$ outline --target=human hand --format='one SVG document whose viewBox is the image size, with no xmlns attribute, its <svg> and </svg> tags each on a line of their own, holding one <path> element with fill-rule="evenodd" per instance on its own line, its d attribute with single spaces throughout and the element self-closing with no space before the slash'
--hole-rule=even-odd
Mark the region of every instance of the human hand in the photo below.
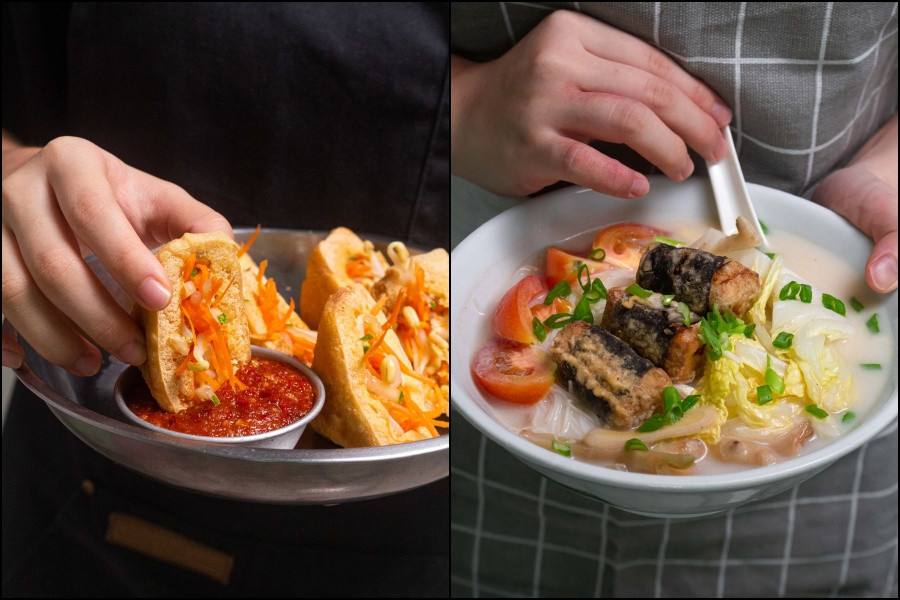
<svg viewBox="0 0 900 600">
<path fill-rule="evenodd" d="M 102 359 L 95 343 L 124 362 L 138 365 L 146 359 L 144 333 L 94 275 L 83 258 L 93 252 L 123 289 L 140 305 L 152 311 L 166 307 L 172 295 L 168 277 L 148 246 L 152 248 L 188 232 L 232 231 L 226 218 L 194 199 L 180 187 L 133 168 L 87 140 L 73 137 L 58 137 L 42 148 L 23 148 L 7 138 L 4 131 L 3 156 L 2 300 L 5 317 L 41 356 L 77 375 L 88 376 L 98 371 Z M 15 368 L 21 365 L 22 351 L 16 340 L 3 335 L 3 365 Z"/>
<path fill-rule="evenodd" d="M 866 264 L 866 280 L 871 289 L 880 293 L 888 293 L 898 287 L 898 232 L 897 115 L 895 114 L 863 147 L 846 167 L 830 173 L 816 189 L 811 199 L 844 216 L 876 242 Z"/>
<path fill-rule="evenodd" d="M 731 120 L 731 112 L 712 91 L 659 50 L 634 37 L 590 17 L 561 9 L 551 14 L 500 59 L 480 64 L 452 56 L 451 137 L 451 164 L 453 172 L 499 195 L 525 195 L 562 180 L 620 197 L 635 198 L 650 190 L 646 177 L 587 145 L 592 139 L 626 144 L 674 180 L 684 180 L 694 171 L 687 147 L 714 162 L 727 153 L 727 143 L 719 129 Z"/>
</svg>

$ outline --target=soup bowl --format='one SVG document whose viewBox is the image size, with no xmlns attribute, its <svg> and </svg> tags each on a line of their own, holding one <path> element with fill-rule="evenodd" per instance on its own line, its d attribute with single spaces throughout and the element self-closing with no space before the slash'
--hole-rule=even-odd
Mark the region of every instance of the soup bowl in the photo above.
<svg viewBox="0 0 900 600">
<path fill-rule="evenodd" d="M 168 435 L 178 439 L 212 443 L 274 449 L 291 449 L 295 447 L 307 426 L 320 412 L 325 403 L 325 391 L 322 381 L 314 371 L 296 359 L 283 353 L 257 346 L 251 346 L 251 353 L 253 357 L 273 360 L 284 363 L 298 371 L 308 379 L 312 386 L 313 394 L 313 403 L 311 409 L 300 418 L 285 426 L 256 434 L 231 437 L 198 435 L 180 432 L 150 423 L 134 413 L 128 404 L 128 400 L 141 396 L 148 398 L 151 393 L 137 367 L 130 367 L 122 371 L 114 386 L 114 397 L 119 410 L 130 422 L 150 430 Z"/>
<path fill-rule="evenodd" d="M 770 227 L 819 245 L 826 243 L 860 276 L 853 294 L 864 300 L 867 311 L 877 312 L 881 321 L 880 335 L 890 336 L 890 356 L 879 357 L 886 374 L 870 403 L 838 438 L 775 464 L 720 473 L 696 475 L 658 475 L 623 471 L 565 457 L 527 441 L 511 428 L 509 414 L 518 408 L 488 396 L 473 378 L 470 367 L 473 355 L 491 335 L 491 317 L 499 299 L 520 276 L 529 272 L 524 266 L 538 264 L 547 246 L 565 246 L 606 225 L 627 221 L 657 224 L 667 220 L 692 221 L 715 226 L 718 218 L 708 181 L 696 177 L 679 184 L 660 178 L 651 178 L 651 193 L 638 201 L 617 199 L 582 188 L 568 188 L 525 201 L 487 221 L 462 241 L 452 252 L 451 326 L 453 343 L 451 349 L 451 400 L 455 411 L 475 426 L 479 431 L 545 477 L 631 513 L 660 517 L 689 517 L 716 513 L 778 494 L 806 480 L 877 435 L 897 417 L 897 292 L 881 296 L 866 290 L 863 273 L 872 242 L 839 215 L 802 198 L 754 184 L 748 186 L 760 219 Z"/>
</svg>

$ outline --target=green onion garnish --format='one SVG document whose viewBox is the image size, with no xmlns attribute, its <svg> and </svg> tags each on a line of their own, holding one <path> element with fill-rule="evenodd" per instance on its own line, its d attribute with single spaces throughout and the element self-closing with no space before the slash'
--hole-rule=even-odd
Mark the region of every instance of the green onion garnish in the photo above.
<svg viewBox="0 0 900 600">
<path fill-rule="evenodd" d="M 727 310 L 724 315 L 719 313 L 717 304 L 712 309 L 706 316 L 701 318 L 701 329 L 699 337 L 707 345 L 707 356 L 710 361 L 715 361 L 721 358 L 723 350 L 730 350 L 732 346 L 729 339 L 731 334 L 742 334 L 748 337 L 755 328 L 755 324 L 746 324 Z"/>
<path fill-rule="evenodd" d="M 571 287 L 567 280 L 562 280 L 553 287 L 548 294 L 543 303 L 549 306 L 558 297 L 565 297 L 571 294 Z"/>
<path fill-rule="evenodd" d="M 842 423 L 846 423 L 854 419 L 855 419 L 856 416 L 854 412 L 851 411 L 844 414 L 842 419 Z"/>
<path fill-rule="evenodd" d="M 801 284 L 799 295 L 801 302 L 806 303 L 812 303 L 812 287 L 808 284 Z"/>
<path fill-rule="evenodd" d="M 859 365 L 864 369 L 871 370 L 881 370 L 883 366 L 879 363 L 863 363 Z"/>
<path fill-rule="evenodd" d="M 652 241 L 655 242 L 660 242 L 672 246 L 683 246 L 685 242 L 675 240 L 671 238 L 664 236 L 660 235 L 654 237 Z"/>
<path fill-rule="evenodd" d="M 196 267 L 194 268 L 193 268 L 191 272 L 190 277 L 191 278 L 195 277 L 199 272 L 199 271 Z"/>
<path fill-rule="evenodd" d="M 674 298 L 674 294 L 670 294 L 672 295 L 662 295 L 662 304 L 665 306 L 669 306 L 671 302 Z"/>
<path fill-rule="evenodd" d="M 772 345 L 777 348 L 783 349 L 787 349 L 791 347 L 794 336 L 795 335 L 790 333 L 784 332 L 780 332 L 772 342 Z"/>
<path fill-rule="evenodd" d="M 861 312 L 865 308 L 863 304 L 855 297 L 851 297 L 849 300 L 851 307 L 857 312 Z"/>
<path fill-rule="evenodd" d="M 211 400 L 215 406 L 219 406 L 220 405 L 220 401 L 216 394 L 212 394 L 211 396 Z"/>
<path fill-rule="evenodd" d="M 773 399 L 771 388 L 767 385 L 757 387 L 757 397 L 759 405 L 764 405 L 772 401 Z"/>
<path fill-rule="evenodd" d="M 574 320 L 581 320 L 591 324 L 594 322 L 593 313 L 591 312 L 589 299 L 584 296 L 583 295 L 576 305 L 573 311 L 572 316 Z"/>
<path fill-rule="evenodd" d="M 761 230 L 762 228 L 763 233 L 767 235 L 769 234 L 769 230 L 767 226 L 760 220 L 758 220 Z"/>
<path fill-rule="evenodd" d="M 873 333 L 879 333 L 880 330 L 877 313 L 872 315 L 872 317 L 866 321 L 866 325 L 869 330 Z"/>
<path fill-rule="evenodd" d="M 756 325 L 755 323 L 745 325 L 744 334 L 747 339 L 751 338 L 752 334 L 755 329 Z"/>
<path fill-rule="evenodd" d="M 652 295 L 651 291 L 646 290 L 637 284 L 636 283 L 627 287 L 625 291 L 630 294 L 646 299 Z"/>
<path fill-rule="evenodd" d="M 824 293 L 822 295 L 822 302 L 824 307 L 833 311 L 840 315 L 845 316 L 845 306 L 843 302 L 837 298 L 828 294 Z"/>
<path fill-rule="evenodd" d="M 795 281 L 791 281 L 783 287 L 779 293 L 779 299 L 782 300 L 794 299 L 797 295 L 801 288 L 800 284 Z"/>
<path fill-rule="evenodd" d="M 537 317 L 533 317 L 532 324 L 532 331 L 535 336 L 540 342 L 545 342 L 548 330 L 543 324 Z"/>
<path fill-rule="evenodd" d="M 369 341 L 373 339 L 373 335 L 371 334 L 367 334 L 360 338 L 359 337 L 359 341 Z"/>
<path fill-rule="evenodd" d="M 571 448 L 569 444 L 565 442 L 562 442 L 554 439 L 551 443 L 552 450 L 563 456 L 567 457 L 571 456 Z"/>
<path fill-rule="evenodd" d="M 218 322 L 221 324 L 225 324 L 228 320 L 227 316 L 223 313 L 217 317 Z"/>
<path fill-rule="evenodd" d="M 693 394 L 686 397 L 682 400 L 682 408 L 683 412 L 686 412 L 695 405 L 696 405 L 700 398 L 700 395 L 697 394 Z"/>
<path fill-rule="evenodd" d="M 677 304 L 677 308 L 679 312 L 683 318 L 683 322 L 686 327 L 690 327 L 691 324 L 690 319 L 690 309 L 685 303 L 679 302 Z"/>
<path fill-rule="evenodd" d="M 774 260 L 776 254 L 772 252 L 765 252 L 765 255 L 769 257 L 770 259 Z"/>
<path fill-rule="evenodd" d="M 368 345 L 363 345 L 363 350 L 364 354 L 368 352 L 370 348 L 370 346 Z"/>
<path fill-rule="evenodd" d="M 805 411 L 816 417 L 820 419 L 824 419 L 828 417 L 828 413 L 814 404 L 812 404 L 805 407 Z"/>
<path fill-rule="evenodd" d="M 591 305 L 607 297 L 607 291 L 602 281 L 598 277 L 592 281 L 590 290 L 584 292 L 583 296 Z"/>
<path fill-rule="evenodd" d="M 590 271 L 586 263 L 578 261 L 577 265 L 576 278 L 578 283 L 581 287 L 584 292 L 586 292 L 591 289 L 591 282 Z M 584 272 L 586 277 L 586 282 L 582 283 L 582 272 Z"/>
<path fill-rule="evenodd" d="M 657 413 L 648 418 L 636 431 L 643 433 L 655 431 L 668 423 L 668 419 L 665 414 Z"/>
<path fill-rule="evenodd" d="M 548 329 L 560 329 L 570 322 L 575 320 L 572 314 L 566 313 L 557 313 L 545 319 L 544 324 Z"/>
<path fill-rule="evenodd" d="M 627 451 L 631 450 L 648 451 L 648 447 L 638 438 L 632 438 L 625 442 L 624 449 Z"/>
<path fill-rule="evenodd" d="M 766 383 L 772 390 L 780 395 L 784 393 L 786 387 L 783 380 L 771 367 L 771 357 L 767 357 L 767 368 L 765 374 L 765 379 Z"/>
<path fill-rule="evenodd" d="M 398 398 L 398 402 L 401 406 L 402 405 L 404 404 L 404 395 L 403 391 L 400 391 Z"/>
<path fill-rule="evenodd" d="M 588 258 L 596 261 L 601 262 L 605 259 L 606 253 L 603 248 L 595 248 L 589 253 Z"/>
</svg>

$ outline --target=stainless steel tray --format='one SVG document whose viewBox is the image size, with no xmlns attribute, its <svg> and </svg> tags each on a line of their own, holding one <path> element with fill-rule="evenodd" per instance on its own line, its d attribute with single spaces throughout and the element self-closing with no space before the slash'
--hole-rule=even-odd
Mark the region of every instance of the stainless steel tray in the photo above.
<svg viewBox="0 0 900 600">
<path fill-rule="evenodd" d="M 23 366 L 15 372 L 21 382 L 45 401 L 52 413 L 83 442 L 117 463 L 165 483 L 226 498 L 284 504 L 334 504 L 380 497 L 426 485 L 449 475 L 449 433 L 433 439 L 386 447 L 347 449 L 337 447 L 308 428 L 293 450 L 267 450 L 179 440 L 132 425 L 120 413 L 113 398 L 114 381 L 127 366 L 104 354 L 103 366 L 95 377 L 79 378 L 41 358 L 24 340 L 19 339 L 26 354 Z M 267 275 L 276 279 L 281 294 L 298 302 L 308 254 L 328 232 L 262 229 L 250 252 L 257 262 L 268 259 Z M 130 308 L 130 301 L 99 262 L 90 256 L 87 261 L 98 277 L 124 307 Z M 240 243 L 248 238 L 253 229 L 236 229 L 234 238 Z M 391 240 L 360 233 L 383 248 Z M 8 321 L 3 324 L 4 332 L 15 332 Z"/>
</svg>

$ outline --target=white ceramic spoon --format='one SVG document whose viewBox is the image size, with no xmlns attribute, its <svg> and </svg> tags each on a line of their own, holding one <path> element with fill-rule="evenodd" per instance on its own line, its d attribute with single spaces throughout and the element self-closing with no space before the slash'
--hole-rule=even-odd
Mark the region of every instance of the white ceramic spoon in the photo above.
<svg viewBox="0 0 900 600">
<path fill-rule="evenodd" d="M 727 236 L 737 232 L 736 218 L 742 215 L 761 240 L 760 247 L 768 249 L 768 242 L 754 210 L 738 160 L 730 129 L 727 125 L 722 128 L 723 134 L 728 141 L 729 151 L 727 155 L 715 163 L 707 162 L 708 175 L 712 186 L 719 216 L 721 229 Z"/>
</svg>

